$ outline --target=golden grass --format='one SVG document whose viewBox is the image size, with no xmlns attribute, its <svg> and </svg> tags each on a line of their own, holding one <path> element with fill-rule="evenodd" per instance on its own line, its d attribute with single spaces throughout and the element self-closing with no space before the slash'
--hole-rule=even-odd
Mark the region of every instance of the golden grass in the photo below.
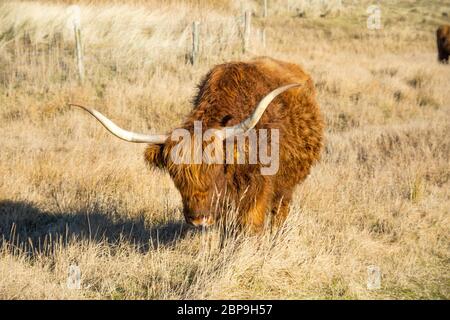
<svg viewBox="0 0 450 320">
<path fill-rule="evenodd" d="M 82 87 L 77 84 L 72 28 L 67 25 L 66 3 L 74 1 L 2 2 L 0 8 L 0 299 L 56 298 L 159 299 L 201 298 L 412 299 L 449 298 L 450 122 L 450 67 L 438 64 L 433 30 L 448 18 L 450 7 L 447 1 L 393 1 L 382 4 L 383 30 L 366 30 L 366 9 L 370 2 L 344 2 L 341 13 L 320 18 L 298 16 L 295 8 L 288 12 L 283 1 L 273 1 L 269 18 L 262 20 L 258 2 L 187 1 L 147 2 L 137 1 L 105 1 L 81 1 L 86 80 Z M 189 102 L 201 77 L 215 64 L 231 60 L 245 60 L 255 54 L 267 55 L 301 64 L 312 75 L 327 124 L 326 143 L 323 158 L 303 185 L 298 188 L 288 221 L 279 233 L 256 236 L 231 236 L 223 242 L 215 229 L 205 232 L 186 227 L 182 217 L 180 196 L 166 173 L 145 167 L 142 146 L 124 143 L 106 133 L 98 123 L 80 111 L 65 107 L 69 101 L 93 105 L 128 129 L 147 132 L 166 132 L 178 126 L 191 107 Z M 254 30 L 266 26 L 268 48 L 263 48 L 254 36 L 251 53 L 242 54 L 238 22 L 245 5 L 255 8 Z M 202 44 L 199 64 L 194 67 L 186 63 L 190 40 L 190 23 L 195 19 L 202 21 Z M 382 270 L 382 289 L 366 290 L 367 266 L 376 264 Z M 82 290 L 71 290 L 66 287 L 68 268 L 75 263 L 82 271 Z"/>
</svg>

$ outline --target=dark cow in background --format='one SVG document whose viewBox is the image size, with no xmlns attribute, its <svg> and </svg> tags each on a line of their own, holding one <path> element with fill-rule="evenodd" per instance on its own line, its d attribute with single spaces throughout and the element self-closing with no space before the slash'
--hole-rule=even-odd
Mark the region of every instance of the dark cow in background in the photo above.
<svg viewBox="0 0 450 320">
<path fill-rule="evenodd" d="M 237 219 L 239 225 L 254 231 L 262 230 L 267 216 L 273 225 L 278 225 L 284 221 L 288 213 L 295 186 L 302 182 L 308 175 L 313 164 L 319 159 L 322 147 L 324 125 L 315 96 L 315 88 L 310 76 L 297 65 L 268 58 L 257 58 L 248 62 L 233 62 L 216 66 L 206 75 L 199 85 L 197 94 L 193 101 L 194 107 L 181 128 L 189 132 L 194 132 L 195 122 L 201 122 L 203 131 L 212 128 L 219 130 L 218 139 L 212 140 L 225 150 L 225 141 L 247 133 L 251 129 L 279 129 L 279 166 L 277 172 L 271 175 L 261 175 L 262 162 L 247 164 L 196 164 L 176 163 L 171 155 L 178 142 L 167 135 L 144 135 L 123 130 L 95 110 L 78 105 L 93 115 L 113 134 L 127 141 L 149 143 L 144 156 L 148 163 L 168 171 L 182 197 L 184 215 L 187 222 L 196 226 L 207 226 L 224 217 L 212 205 L 214 199 L 226 197 L 238 206 Z"/>
<path fill-rule="evenodd" d="M 438 56 L 438 60 L 443 63 L 448 63 L 449 59 L 450 51 L 450 25 L 443 25 L 438 28 L 436 33 L 437 39 Z"/>
</svg>

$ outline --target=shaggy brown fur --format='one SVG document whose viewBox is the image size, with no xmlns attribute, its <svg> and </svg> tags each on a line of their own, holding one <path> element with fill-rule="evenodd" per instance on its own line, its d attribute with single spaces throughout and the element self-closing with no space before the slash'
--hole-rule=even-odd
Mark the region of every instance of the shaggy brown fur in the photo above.
<svg viewBox="0 0 450 320">
<path fill-rule="evenodd" d="M 324 124 L 316 101 L 313 81 L 299 66 L 269 58 L 258 58 L 248 62 L 234 62 L 216 66 L 204 78 L 198 88 L 198 92 L 193 102 L 194 108 L 182 127 L 193 133 L 193 121 L 198 120 L 202 121 L 203 129 L 224 127 L 237 124 L 249 116 L 261 99 L 273 89 L 290 83 L 302 83 L 300 87 L 288 90 L 275 99 L 263 114 L 255 129 L 279 129 L 280 134 L 279 159 L 279 171 L 274 175 L 260 175 L 261 164 L 225 164 L 177 165 L 172 162 L 170 152 L 177 142 L 170 139 L 163 145 L 150 145 L 146 150 L 146 158 L 148 162 L 167 169 L 182 196 L 185 218 L 189 223 L 204 216 L 214 221 L 218 218 L 211 208 L 212 198 L 227 195 L 238 207 L 238 223 L 253 230 L 260 230 L 264 225 L 266 214 L 269 213 L 273 224 L 277 225 L 283 222 L 288 213 L 294 187 L 305 179 L 314 163 L 319 159 L 322 146 Z"/>
<path fill-rule="evenodd" d="M 440 62 L 444 63 L 448 63 L 449 59 L 450 51 L 450 25 L 441 25 L 437 30 L 436 34 L 437 38 L 438 58 Z"/>
</svg>

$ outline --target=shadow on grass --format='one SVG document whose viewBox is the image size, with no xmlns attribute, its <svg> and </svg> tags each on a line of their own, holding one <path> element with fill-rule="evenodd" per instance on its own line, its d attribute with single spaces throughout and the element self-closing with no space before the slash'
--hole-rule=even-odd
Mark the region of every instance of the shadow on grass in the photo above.
<svg viewBox="0 0 450 320">
<path fill-rule="evenodd" d="M 42 253 L 50 253 L 57 248 L 70 242 L 77 241 L 106 242 L 113 246 L 125 242 L 135 245 L 138 250 L 145 252 L 159 246 L 171 246 L 187 235 L 189 231 L 197 232 L 184 223 L 180 222 L 169 222 L 149 226 L 144 220 L 143 216 L 136 218 L 129 218 L 119 217 L 112 212 L 106 212 L 99 209 L 88 209 L 71 212 L 50 212 L 39 209 L 31 203 L 5 200 L 0 202 L 0 246 L 6 242 L 11 246 L 32 255 L 37 252 Z"/>
</svg>

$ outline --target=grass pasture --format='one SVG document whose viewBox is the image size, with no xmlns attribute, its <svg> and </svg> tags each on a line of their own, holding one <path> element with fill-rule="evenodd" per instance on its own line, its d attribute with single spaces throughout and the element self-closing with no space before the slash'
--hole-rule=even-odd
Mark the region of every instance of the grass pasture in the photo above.
<svg viewBox="0 0 450 320">
<path fill-rule="evenodd" d="M 289 299 L 450 299 L 450 215 L 450 66 L 438 63 L 434 34 L 438 24 L 450 22 L 450 2 L 445 0 L 421 1 L 395 0 L 381 2 L 382 30 L 369 30 L 366 26 L 368 1 L 342 1 L 342 8 L 317 16 L 280 0 L 269 1 L 269 17 L 261 18 L 259 1 L 172 0 L 160 1 L 123 0 L 119 1 L 79 1 L 86 74 L 84 85 L 78 85 L 72 28 L 67 7 L 77 1 L 0 1 L 0 299 L 241 299 L 260 298 Z M 201 231 L 186 227 L 181 211 L 181 198 L 166 172 L 146 167 L 143 159 L 144 145 L 127 144 L 108 134 L 95 120 L 78 110 L 66 107 L 70 101 L 91 105 L 127 129 L 142 132 L 166 132 L 178 126 L 190 110 L 196 84 L 213 65 L 227 61 L 249 59 L 260 54 L 298 63 L 313 77 L 326 123 L 326 143 L 321 161 L 297 190 L 287 223 L 277 234 L 230 238 L 221 246 L 217 230 Z M 244 8 L 254 9 L 251 52 L 242 53 L 240 17 Z M 193 67 L 187 60 L 191 44 L 191 23 L 195 20 L 201 21 L 199 62 Z M 381 289 L 367 290 L 367 266 L 378 265 L 382 273 Z M 69 266 L 79 265 L 83 288 L 76 290 L 66 288 Z M 263 47 L 257 33 L 265 27 L 267 47 Z"/>
</svg>

